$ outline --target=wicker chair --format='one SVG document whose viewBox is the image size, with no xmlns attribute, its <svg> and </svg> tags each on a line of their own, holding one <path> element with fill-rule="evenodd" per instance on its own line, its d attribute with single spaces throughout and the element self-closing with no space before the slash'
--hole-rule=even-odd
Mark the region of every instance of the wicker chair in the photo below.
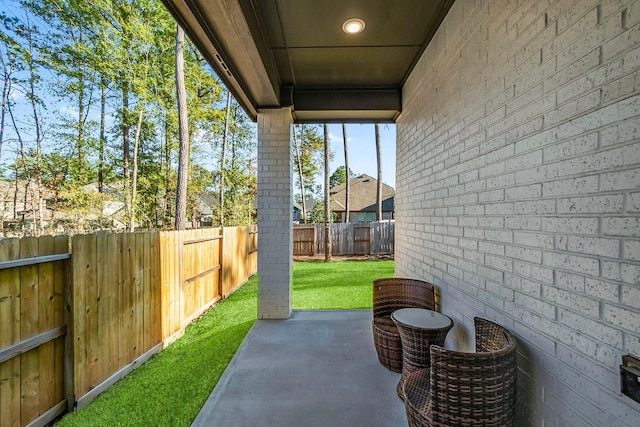
<svg viewBox="0 0 640 427">
<path fill-rule="evenodd" d="M 379 361 L 388 369 L 395 372 L 402 372 L 402 343 L 396 325 L 391 319 L 391 315 L 396 309 L 412 307 L 435 310 L 435 290 L 432 284 L 420 280 L 403 278 L 382 278 L 374 281 L 373 290 L 373 320 L 372 325 L 374 342 Z"/>
<path fill-rule="evenodd" d="M 516 377 L 516 340 L 510 332 L 498 325 L 485 319 L 475 318 L 476 344 L 476 353 L 456 352 L 435 345 L 431 346 L 431 362 L 430 369 L 423 369 L 408 376 L 404 383 L 405 404 L 409 426 L 489 426 L 494 427 L 513 426 L 515 413 Z"/>
</svg>

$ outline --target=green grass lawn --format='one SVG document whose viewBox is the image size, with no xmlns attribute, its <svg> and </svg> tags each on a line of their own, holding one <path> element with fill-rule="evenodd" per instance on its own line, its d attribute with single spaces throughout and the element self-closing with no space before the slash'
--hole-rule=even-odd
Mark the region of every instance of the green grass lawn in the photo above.
<svg viewBox="0 0 640 427">
<path fill-rule="evenodd" d="M 294 309 L 366 309 L 372 307 L 372 281 L 378 278 L 394 276 L 394 261 L 390 260 L 383 261 L 340 261 L 328 263 L 320 262 L 300 262 L 294 263 L 293 274 L 293 299 L 292 304 Z"/>
<path fill-rule="evenodd" d="M 232 295 L 189 326 L 182 337 L 112 387 L 80 411 L 65 416 L 57 426 L 188 426 L 193 420 L 256 319 L 257 276 L 255 276 Z"/>
<path fill-rule="evenodd" d="M 244 338 L 256 319 L 258 279 L 256 275 L 242 287 L 187 328 L 184 336 L 117 383 L 82 410 L 64 417 L 56 426 L 189 426 L 208 397 Z M 316 262 L 294 263 L 293 274 L 293 309 L 360 309 L 371 308 L 372 281 L 377 278 L 394 276 L 394 261 L 343 261 L 328 263 Z"/>
</svg>

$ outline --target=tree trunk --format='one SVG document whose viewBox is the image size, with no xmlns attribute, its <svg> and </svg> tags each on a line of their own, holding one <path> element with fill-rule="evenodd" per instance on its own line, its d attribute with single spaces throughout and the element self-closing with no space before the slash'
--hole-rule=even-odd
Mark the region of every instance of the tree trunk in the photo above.
<svg viewBox="0 0 640 427">
<path fill-rule="evenodd" d="M 169 112 L 166 107 L 164 110 L 164 148 L 162 168 L 164 175 L 164 192 L 160 209 L 162 213 L 162 228 L 166 228 L 167 224 L 171 223 L 169 212 L 169 205 L 171 205 L 170 189 L 171 187 L 171 149 L 169 141 L 170 141 L 171 137 L 169 133 Z"/>
<path fill-rule="evenodd" d="M 186 92 L 184 77 L 184 30 L 177 24 L 176 42 L 175 55 L 176 53 L 175 66 L 175 73 L 178 115 L 179 145 L 179 155 L 178 178 L 176 194 L 175 230 L 183 230 L 186 226 L 186 216 L 187 188 L 189 168 L 189 140 Z"/>
<path fill-rule="evenodd" d="M 306 213 L 306 204 L 304 186 L 304 181 L 300 151 L 298 142 L 297 138 L 296 127 L 294 124 L 293 128 L 294 144 L 296 155 L 298 168 L 299 180 L 301 196 L 302 208 L 302 222 L 305 223 L 307 218 Z"/>
<path fill-rule="evenodd" d="M 13 112 L 13 109 L 10 102 L 7 105 L 8 112 L 19 143 L 19 154 L 21 162 L 22 167 L 26 175 L 27 172 L 26 167 L 26 162 L 24 142 L 21 135 L 20 129 L 17 125 Z M 17 220 L 17 209 L 19 186 L 18 188 L 19 174 L 19 163 L 17 158 L 15 164 L 15 188 L 14 195 L 13 214 L 13 218 Z M 26 205 L 23 208 L 24 211 L 26 209 Z"/>
<path fill-rule="evenodd" d="M 348 158 L 348 147 L 346 127 L 344 123 L 342 124 L 344 147 L 344 153 L 345 173 L 346 177 L 345 188 L 345 218 L 342 222 L 349 223 L 350 207 L 350 176 Z"/>
<path fill-rule="evenodd" d="M 36 224 L 35 212 L 36 212 L 34 204 L 34 195 L 31 190 L 31 180 L 25 180 L 24 193 L 23 204 L 25 208 L 25 212 L 27 212 L 28 214 L 27 207 L 29 200 L 29 194 L 31 194 L 31 212 L 34 217 L 33 221 L 31 225 L 31 233 L 35 235 L 35 230 L 34 228 Z M 22 218 L 23 227 L 25 222 L 26 213 L 23 213 Z"/>
<path fill-rule="evenodd" d="M 237 133 L 235 131 L 231 133 L 231 161 L 230 168 L 233 172 L 237 170 L 237 145 L 236 141 Z M 232 105 L 231 109 L 233 118 L 232 122 L 235 124 L 239 122 L 238 115 L 238 107 L 237 103 Z"/>
<path fill-rule="evenodd" d="M 129 229 L 130 233 L 135 231 L 136 212 L 135 208 L 137 193 L 137 186 L 138 164 L 138 153 L 143 117 L 143 110 L 141 107 L 139 114 L 134 140 L 133 167 L 132 181 L 131 196 L 131 208 Z"/>
<path fill-rule="evenodd" d="M 128 84 L 125 82 L 122 89 L 123 102 L 122 121 L 123 151 L 122 153 L 123 157 L 123 188 L 126 212 L 129 217 L 131 216 L 130 187 L 130 173 L 129 162 L 130 150 L 129 127 L 128 121 L 129 111 L 129 99 Z"/>
<path fill-rule="evenodd" d="M 79 169 L 76 174 L 76 179 L 78 179 L 81 185 L 86 184 L 89 173 L 88 171 L 89 167 L 85 147 L 86 143 L 87 123 L 88 117 L 91 110 L 88 106 L 93 105 L 93 91 L 91 87 L 87 88 L 85 77 L 84 70 L 78 78 L 79 93 L 78 108 L 78 132 L 77 139 L 78 165 Z M 85 87 L 89 93 L 85 94 Z"/>
<path fill-rule="evenodd" d="M 330 192 L 329 186 L 330 176 L 329 172 L 330 150 L 329 128 L 328 124 L 324 124 L 324 179 L 324 205 L 325 227 L 325 262 L 330 262 L 332 257 L 331 250 L 332 241 L 331 243 L 330 216 Z"/>
<path fill-rule="evenodd" d="M 21 227 L 24 227 L 25 217 L 25 211 L 27 211 L 28 199 L 28 195 L 30 192 L 31 173 L 28 168 L 24 142 L 20 128 L 17 124 L 13 111 L 12 104 L 9 102 L 7 106 L 9 114 L 19 145 L 19 150 L 18 154 L 21 159 L 16 159 L 15 166 L 15 181 L 14 204 L 14 218 L 17 219 L 18 212 L 17 208 L 19 191 L 19 176 L 18 165 L 20 164 L 27 179 L 24 180 L 24 196 L 22 200 L 23 205 L 21 219 Z M 32 195 L 32 213 L 35 213 L 35 208 L 33 205 L 34 195 Z M 37 223 L 35 217 L 31 228 Z"/>
<path fill-rule="evenodd" d="M 106 139 L 106 83 L 104 77 L 101 82 L 101 101 L 100 126 L 98 162 L 98 193 L 104 193 L 104 154 Z"/>
<path fill-rule="evenodd" d="M 170 214 L 169 209 L 170 203 L 171 173 L 171 155 L 170 136 L 168 119 L 169 121 L 169 112 L 165 109 L 164 131 L 165 130 L 164 170 L 165 176 L 165 192 L 164 197 L 162 221 L 165 228 L 167 224 L 170 224 Z"/>
<path fill-rule="evenodd" d="M 11 85 L 11 71 L 8 65 L 4 65 L 4 60 L 2 60 L 3 68 L 3 84 L 2 97 L 0 111 L 0 158 L 1 160 L 2 147 L 4 139 L 4 133 L 7 103 L 9 96 L 10 89 Z"/>
<path fill-rule="evenodd" d="M 227 99 L 225 117 L 224 126 L 224 130 L 221 153 L 220 178 L 219 199 L 220 217 L 219 219 L 220 223 L 220 227 L 224 227 L 224 197 L 225 175 L 225 158 L 227 146 L 227 142 L 229 133 L 230 121 L 231 97 L 231 93 L 227 89 Z"/>
<path fill-rule="evenodd" d="M 84 107 L 84 80 L 81 72 L 78 78 L 78 85 L 79 89 L 78 96 L 78 112 L 77 135 L 76 147 L 78 164 L 78 169 L 74 177 L 81 183 L 85 181 L 83 176 L 85 172 L 84 163 L 84 151 L 83 147 L 84 133 L 84 118 L 85 114 Z M 77 64 L 79 69 L 82 70 L 81 66 Z"/>
<path fill-rule="evenodd" d="M 17 219 L 17 214 L 18 192 L 19 191 L 18 184 L 18 165 L 16 161 L 14 170 L 15 176 L 13 200 L 13 219 Z"/>
<path fill-rule="evenodd" d="M 379 124 L 375 123 L 375 128 L 376 153 L 377 161 L 377 194 L 376 198 L 377 202 L 377 220 L 382 222 L 382 172 L 381 155 L 381 151 L 379 131 Z"/>
<path fill-rule="evenodd" d="M 31 54 L 28 66 L 29 70 L 29 98 L 31 102 L 32 112 L 34 121 L 36 142 L 35 163 L 34 167 L 35 183 L 36 186 L 33 192 L 32 199 L 32 204 L 34 211 L 34 226 L 33 228 L 37 235 L 43 234 L 43 212 L 41 200 L 42 200 L 42 139 L 43 141 L 42 125 L 36 101 L 37 98 L 35 92 L 36 71 L 34 61 L 32 40 L 30 35 L 29 41 Z"/>
</svg>

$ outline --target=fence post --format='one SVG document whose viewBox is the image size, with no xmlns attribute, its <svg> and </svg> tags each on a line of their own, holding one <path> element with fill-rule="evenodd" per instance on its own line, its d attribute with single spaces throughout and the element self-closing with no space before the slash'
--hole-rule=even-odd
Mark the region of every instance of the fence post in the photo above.
<svg viewBox="0 0 640 427">
<path fill-rule="evenodd" d="M 221 225 L 219 233 L 221 237 L 219 240 L 219 257 L 218 262 L 220 266 L 219 273 L 219 278 L 218 282 L 219 292 L 220 296 L 226 297 L 226 285 L 225 281 L 226 271 L 224 260 L 224 252 L 225 232 L 225 227 Z"/>
<path fill-rule="evenodd" d="M 179 304 L 179 321 L 178 325 L 180 330 L 184 329 L 185 326 L 183 322 L 184 320 L 185 303 L 184 288 L 184 270 L 185 266 L 184 261 L 184 241 L 187 240 L 185 237 L 186 230 L 182 230 L 177 232 L 178 238 L 178 273 L 179 281 L 178 286 Z"/>
<path fill-rule="evenodd" d="M 74 360 L 74 351 L 73 347 L 75 338 L 74 315 L 73 316 L 74 297 L 72 276 L 72 272 L 74 268 L 73 264 L 76 258 L 72 254 L 68 262 L 68 267 L 66 271 L 65 290 L 65 295 L 64 314 L 67 327 L 64 345 L 64 396 L 67 400 L 67 411 L 71 412 L 75 409 Z M 67 245 L 70 243 L 67 240 Z"/>
</svg>

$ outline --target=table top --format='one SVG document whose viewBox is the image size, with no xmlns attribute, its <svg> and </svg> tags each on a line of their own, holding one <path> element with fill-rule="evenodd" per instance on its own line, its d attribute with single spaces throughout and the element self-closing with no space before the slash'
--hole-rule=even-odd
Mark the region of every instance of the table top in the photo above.
<svg viewBox="0 0 640 427">
<path fill-rule="evenodd" d="M 438 312 L 420 308 L 404 308 L 394 311 L 392 314 L 392 318 L 401 323 L 412 327 L 428 329 L 441 329 L 449 326 L 453 321 L 447 316 Z"/>
</svg>

